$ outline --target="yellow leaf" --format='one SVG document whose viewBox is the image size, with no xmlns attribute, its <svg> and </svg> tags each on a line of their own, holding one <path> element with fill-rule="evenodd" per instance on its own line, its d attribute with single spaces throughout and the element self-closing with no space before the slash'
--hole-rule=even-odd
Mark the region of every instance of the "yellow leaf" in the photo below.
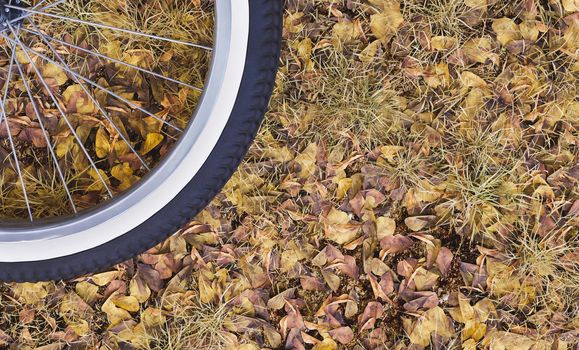
<svg viewBox="0 0 579 350">
<path fill-rule="evenodd" d="M 150 348 L 150 342 L 151 338 L 143 322 L 141 322 L 131 328 L 130 326 L 120 331 L 116 336 L 116 338 L 124 342 L 129 343 L 137 349 L 145 349 Z"/>
<path fill-rule="evenodd" d="M 383 12 L 371 16 L 370 27 L 372 32 L 382 43 L 387 44 L 400 27 L 404 21 L 404 19 L 400 11 L 400 6 L 398 2 L 391 0 L 386 0 L 383 4 Z"/>
<path fill-rule="evenodd" d="M 396 228 L 396 223 L 394 219 L 387 217 L 379 217 L 376 221 L 376 229 L 378 241 L 385 237 L 394 235 Z"/>
<path fill-rule="evenodd" d="M 572 13 L 573 12 L 578 12 L 579 10 L 579 0 L 562 0 L 562 4 L 565 11 Z"/>
<path fill-rule="evenodd" d="M 327 338 L 320 342 L 313 347 L 312 350 L 333 350 L 337 349 L 337 343 L 333 340 L 331 338 Z"/>
<path fill-rule="evenodd" d="M 86 281 L 82 281 L 82 282 L 77 283 L 75 287 L 76 292 L 86 303 L 91 304 L 97 300 L 99 287 L 92 283 Z"/>
<path fill-rule="evenodd" d="M 482 78 L 475 74 L 469 71 L 465 71 L 461 73 L 460 78 L 462 84 L 466 87 L 474 87 L 483 88 L 487 86 L 487 84 Z"/>
<path fill-rule="evenodd" d="M 62 158 L 68 154 L 72 149 L 75 143 L 75 137 L 71 135 L 67 137 L 58 141 L 56 145 L 56 153 L 58 158 Z"/>
<path fill-rule="evenodd" d="M 360 54 L 360 60 L 363 62 L 367 63 L 372 61 L 376 56 L 380 47 L 381 43 L 379 40 L 376 40 L 372 42 L 365 48 L 364 48 Z"/>
<path fill-rule="evenodd" d="M 350 178 L 344 178 L 339 180 L 338 181 L 338 185 L 336 191 L 336 196 L 338 200 L 342 200 L 346 195 L 348 191 L 351 187 L 354 181 Z"/>
<path fill-rule="evenodd" d="M 524 20 L 519 26 L 522 37 L 527 40 L 533 41 L 537 41 L 540 32 L 536 21 L 534 21 Z"/>
<path fill-rule="evenodd" d="M 517 25 L 511 18 L 504 18 L 498 19 L 493 22 L 492 27 L 494 31 L 497 35 L 497 39 L 503 46 L 514 40 L 517 40 L 521 38 L 521 34 Z"/>
<path fill-rule="evenodd" d="M 154 149 L 164 140 L 164 136 L 162 134 L 156 133 L 149 133 L 147 136 L 145 141 L 142 146 L 141 151 L 142 154 L 145 155 L 152 151 Z"/>
<path fill-rule="evenodd" d="M 325 237 L 339 244 L 344 244 L 350 242 L 356 238 L 357 238 L 360 230 L 360 225 L 354 224 L 350 224 L 350 216 L 346 213 L 332 208 L 326 217 L 321 219 L 324 224 Z"/>
<path fill-rule="evenodd" d="M 111 146 L 109 140 L 109 135 L 102 127 L 97 130 L 96 136 L 95 145 L 96 154 L 98 158 L 103 158 L 107 157 L 111 150 Z"/>
<path fill-rule="evenodd" d="M 464 4 L 468 7 L 472 8 L 473 9 L 486 9 L 488 4 L 488 0 L 464 0 Z"/>
<path fill-rule="evenodd" d="M 99 45 L 99 49 L 101 53 L 108 56 L 119 60 L 123 58 L 122 55 L 124 51 L 121 47 L 121 42 L 117 40 L 107 40 L 107 41 Z"/>
<path fill-rule="evenodd" d="M 141 319 L 145 326 L 150 328 L 153 327 L 157 327 L 163 325 L 166 321 L 166 317 L 164 316 L 162 311 L 156 308 L 150 307 L 141 313 Z"/>
<path fill-rule="evenodd" d="M 433 333 L 445 337 L 450 337 L 454 334 L 454 330 L 449 319 L 441 308 L 437 306 L 425 312 L 413 325 L 412 331 L 410 332 L 409 337 L 412 343 L 426 348 L 430 343 L 431 334 Z"/>
<path fill-rule="evenodd" d="M 305 179 L 314 174 L 317 168 L 316 166 L 317 144 L 315 143 L 310 143 L 304 151 L 304 152 L 295 157 L 295 161 L 300 165 L 300 172 L 298 176 L 303 179 Z"/>
<path fill-rule="evenodd" d="M 82 114 L 91 114 L 95 112 L 95 106 L 90 98 L 86 94 L 83 88 L 79 85 L 74 84 L 68 87 L 63 93 L 63 98 L 66 105 L 68 109 L 76 112 Z"/>
<path fill-rule="evenodd" d="M 476 341 L 475 341 L 472 339 L 468 339 L 467 341 L 462 344 L 462 346 L 463 350 L 475 350 L 477 349 L 476 345 Z"/>
<path fill-rule="evenodd" d="M 390 145 L 388 146 L 384 146 L 380 148 L 381 154 L 381 156 L 385 158 L 389 163 L 394 163 L 396 157 L 399 157 L 400 152 L 402 152 L 405 148 L 401 146 L 394 146 Z"/>
<path fill-rule="evenodd" d="M 282 252 L 280 261 L 281 263 L 281 271 L 283 272 L 287 272 L 293 269 L 298 262 L 299 261 L 299 257 L 294 250 L 286 250 Z"/>
<path fill-rule="evenodd" d="M 106 186 L 110 185 L 110 181 L 108 177 L 105 172 L 101 169 L 98 169 L 98 173 L 96 172 L 94 168 L 91 167 L 88 171 L 89 174 L 94 181 L 87 189 L 89 191 L 99 191 L 104 189 L 105 187 L 103 181 L 108 185 Z"/>
<path fill-rule="evenodd" d="M 526 336 L 504 331 L 494 331 L 488 333 L 483 342 L 483 345 L 490 350 L 528 350 L 537 343 Z"/>
<path fill-rule="evenodd" d="M 474 306 L 474 310 L 476 315 L 476 319 L 480 322 L 486 322 L 491 314 L 496 314 L 496 310 L 493 303 L 490 299 L 486 298 L 484 298 L 476 303 Z"/>
<path fill-rule="evenodd" d="M 499 59 L 498 55 L 491 52 L 493 47 L 492 43 L 489 38 L 478 38 L 472 39 L 466 42 L 462 49 L 467 58 L 475 62 L 486 64 L 490 62 L 490 63 L 497 64 Z"/>
<path fill-rule="evenodd" d="M 22 50 L 18 49 L 17 48 L 16 55 L 16 60 L 21 64 L 29 64 L 30 62 L 28 59 L 28 58 L 24 52 Z"/>
<path fill-rule="evenodd" d="M 463 294 L 459 292 L 458 298 L 460 310 L 462 315 L 462 318 L 466 321 L 475 319 L 474 318 L 474 309 L 470 304 L 470 300 Z"/>
<path fill-rule="evenodd" d="M 47 65 L 43 67 L 42 72 L 42 76 L 45 78 L 50 78 L 54 79 L 59 86 L 64 85 L 68 80 L 68 78 L 66 74 L 63 69 L 59 66 L 52 63 L 48 63 Z"/>
<path fill-rule="evenodd" d="M 257 346 L 258 345 L 252 344 L 246 343 L 248 344 L 240 344 L 240 345 L 235 347 L 234 350 L 257 350 L 261 349 Z"/>
<path fill-rule="evenodd" d="M 48 289 L 49 284 L 45 282 L 41 282 L 37 283 L 20 283 L 14 284 L 11 288 L 16 297 L 20 300 L 26 304 L 36 304 L 46 297 L 48 293 L 47 287 Z"/>
<path fill-rule="evenodd" d="M 114 292 L 103 304 L 101 309 L 107 316 L 110 327 L 113 327 L 118 324 L 125 320 L 131 319 L 132 317 L 128 311 L 118 307 L 114 304 L 112 300 L 118 295 L 118 292 Z"/>
<path fill-rule="evenodd" d="M 111 170 L 111 175 L 116 179 L 120 181 L 119 190 L 123 191 L 131 187 L 135 183 L 139 180 L 139 177 L 133 175 L 133 171 L 128 163 L 119 164 L 114 166 Z"/>
<path fill-rule="evenodd" d="M 208 279 L 207 273 L 203 273 L 203 271 L 199 272 L 198 285 L 200 299 L 202 302 L 207 303 L 213 302 L 217 295 L 217 292 L 213 288 L 210 281 Z"/>
<path fill-rule="evenodd" d="M 428 67 L 424 75 L 424 79 L 427 84 L 432 88 L 436 88 L 440 86 L 447 86 L 450 81 L 450 74 L 448 66 L 446 63 L 439 63 L 433 66 Z"/>
<path fill-rule="evenodd" d="M 132 296 L 120 296 L 113 298 L 112 301 L 116 306 L 121 308 L 130 312 L 135 312 L 139 311 L 140 308 L 139 303 L 136 297 Z"/>
<path fill-rule="evenodd" d="M 346 21 L 342 21 L 335 24 L 332 30 L 333 39 L 334 47 L 341 48 L 344 43 L 352 42 L 355 39 L 361 34 L 358 26 L 356 22 Z"/>
<path fill-rule="evenodd" d="M 107 271 L 109 272 L 105 272 L 97 274 L 91 276 L 90 279 L 93 282 L 97 285 L 102 287 L 103 286 L 108 285 L 111 281 L 115 279 L 119 276 L 119 272 L 117 271 Z"/>
<path fill-rule="evenodd" d="M 89 324 L 86 320 L 80 319 L 72 321 L 73 320 L 68 320 L 67 324 L 78 336 L 83 337 L 89 334 L 90 332 L 90 328 Z"/>
<path fill-rule="evenodd" d="M 304 63 L 305 67 L 304 71 L 312 71 L 314 67 L 313 65 L 312 56 L 313 44 L 311 38 L 306 38 L 298 43 L 294 48 L 297 52 L 298 56 Z"/>
<path fill-rule="evenodd" d="M 122 163 L 124 164 L 119 164 L 113 167 L 111 171 L 111 175 L 118 180 L 122 182 L 125 181 L 133 175 L 133 171 L 129 164 L 127 163 Z"/>
<path fill-rule="evenodd" d="M 431 39 L 431 45 L 433 49 L 438 50 L 449 50 L 457 46 L 458 42 L 457 38 L 446 36 L 436 36 Z"/>
<path fill-rule="evenodd" d="M 439 279 L 439 275 L 436 274 L 427 270 L 421 267 L 415 271 L 414 275 L 414 279 L 416 286 L 416 290 L 421 291 L 429 290 L 435 285 L 437 280 Z"/>
<path fill-rule="evenodd" d="M 130 282 L 129 287 L 130 295 L 135 297 L 141 304 L 148 300 L 151 294 L 151 290 L 143 280 L 139 278 L 135 277 Z"/>
</svg>

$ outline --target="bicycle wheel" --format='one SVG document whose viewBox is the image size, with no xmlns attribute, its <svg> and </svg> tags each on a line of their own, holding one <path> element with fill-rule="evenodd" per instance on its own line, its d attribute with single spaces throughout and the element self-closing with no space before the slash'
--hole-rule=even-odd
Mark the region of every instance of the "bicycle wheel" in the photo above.
<svg viewBox="0 0 579 350">
<path fill-rule="evenodd" d="M 202 210 L 224 185 L 239 164 L 256 134 L 266 109 L 274 84 L 280 49 L 282 19 L 280 0 L 134 0 L 0 0 L 0 83 L 1 91 L 0 160 L 0 281 L 32 281 L 68 278 L 102 269 L 125 260 L 158 244 Z"/>
</svg>

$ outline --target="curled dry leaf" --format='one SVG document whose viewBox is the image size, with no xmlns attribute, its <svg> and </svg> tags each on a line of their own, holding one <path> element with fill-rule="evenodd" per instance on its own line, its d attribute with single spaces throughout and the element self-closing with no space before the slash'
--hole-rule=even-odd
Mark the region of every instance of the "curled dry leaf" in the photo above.
<svg viewBox="0 0 579 350">
<path fill-rule="evenodd" d="M 384 308 L 382 304 L 378 302 L 369 302 L 366 306 L 363 313 L 358 317 L 358 326 L 360 331 L 365 330 L 372 329 L 378 319 L 382 317 L 384 313 Z"/>
<path fill-rule="evenodd" d="M 145 140 L 141 148 L 141 152 L 142 156 L 147 154 L 153 150 L 158 146 L 159 146 L 164 139 L 164 135 L 157 133 L 148 133 Z"/>
<path fill-rule="evenodd" d="M 409 238 L 403 235 L 397 234 L 398 235 L 384 237 L 380 242 L 380 245 L 386 254 L 395 254 L 403 251 L 409 248 L 413 245 L 413 241 Z"/>
<path fill-rule="evenodd" d="M 373 34 L 385 45 L 387 44 L 402 24 L 404 22 L 404 18 L 401 13 L 400 9 L 400 5 L 397 1 L 391 0 L 382 0 L 380 1 L 376 1 L 377 5 L 383 10 L 379 13 L 375 14 L 371 16 L 370 27 Z"/>
<path fill-rule="evenodd" d="M 391 236 L 394 235 L 396 228 L 396 222 L 392 218 L 386 217 L 380 217 L 376 219 L 376 232 L 378 240 L 381 240 L 387 236 Z"/>
<path fill-rule="evenodd" d="M 450 269 L 453 258 L 453 254 L 452 254 L 451 250 L 445 247 L 440 248 L 440 249 L 436 258 L 436 264 L 439 270 L 442 273 L 443 277 L 447 275 Z"/>
<path fill-rule="evenodd" d="M 321 220 L 324 225 L 325 236 L 329 239 L 339 244 L 345 244 L 357 238 L 360 232 L 360 224 L 351 222 L 350 216 L 345 212 L 332 208 L 326 216 L 322 216 Z"/>
<path fill-rule="evenodd" d="M 428 215 L 424 216 L 420 216 L 410 217 L 406 218 L 404 222 L 409 229 L 415 232 L 423 230 L 432 227 L 437 221 L 437 217 L 433 215 Z"/>
<path fill-rule="evenodd" d="M 407 302 L 403 305 L 404 309 L 410 312 L 416 312 L 421 309 L 424 310 L 428 310 L 433 308 L 437 306 L 439 301 L 437 294 L 433 292 L 417 292 L 412 294 L 415 298 Z"/>
<path fill-rule="evenodd" d="M 513 40 L 517 40 L 521 38 L 521 34 L 519 30 L 518 25 L 511 19 L 506 17 L 493 21 L 492 26 L 493 31 L 497 34 L 497 39 L 502 45 L 506 45 Z"/>
<path fill-rule="evenodd" d="M 417 320 L 408 322 L 407 324 L 410 341 L 414 344 L 422 347 L 426 347 L 430 344 L 431 336 L 437 335 L 442 337 L 449 338 L 453 336 L 454 332 L 451 321 L 444 312 L 443 309 L 437 306 L 423 313 Z"/>
<path fill-rule="evenodd" d="M 114 298 L 118 297 L 118 292 L 114 292 L 103 304 L 101 309 L 107 316 L 108 322 L 111 327 L 117 325 L 123 321 L 128 320 L 132 318 L 131 314 L 126 310 L 117 306 L 113 301 Z"/>
<path fill-rule="evenodd" d="M 333 329 L 328 332 L 331 337 L 340 343 L 345 345 L 348 344 L 353 341 L 354 337 L 354 333 L 350 327 L 339 327 L 335 329 Z"/>
</svg>

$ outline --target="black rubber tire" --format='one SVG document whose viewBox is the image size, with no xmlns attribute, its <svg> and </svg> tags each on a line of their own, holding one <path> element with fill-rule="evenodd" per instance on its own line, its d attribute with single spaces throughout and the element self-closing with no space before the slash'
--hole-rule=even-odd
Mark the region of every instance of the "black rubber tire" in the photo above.
<svg viewBox="0 0 579 350">
<path fill-rule="evenodd" d="M 205 207 L 219 192 L 234 172 L 242 160 L 255 136 L 263 119 L 274 86 L 281 46 L 282 20 L 282 7 L 281 0 L 250 0 L 250 29 L 247 59 L 241 86 L 232 114 L 217 144 L 207 161 L 193 179 L 178 195 L 175 199 L 147 221 L 131 231 L 107 243 L 87 251 L 55 259 L 34 262 L 0 263 L 0 281 L 30 282 L 66 279 L 100 270 L 121 262 L 147 250 L 161 242 L 185 224 Z"/>
</svg>

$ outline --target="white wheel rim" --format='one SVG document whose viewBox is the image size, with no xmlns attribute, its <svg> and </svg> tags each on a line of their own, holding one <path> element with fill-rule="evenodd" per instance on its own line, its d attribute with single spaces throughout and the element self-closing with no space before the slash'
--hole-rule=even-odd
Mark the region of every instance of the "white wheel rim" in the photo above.
<svg viewBox="0 0 579 350">
<path fill-rule="evenodd" d="M 64 223 L 47 224 L 41 227 L 0 227 L 0 262 L 21 262 L 47 260 L 74 254 L 100 246 L 117 238 L 140 225 L 172 201 L 177 195 L 194 177 L 206 161 L 219 139 L 232 112 L 240 87 L 244 69 L 249 37 L 249 0 L 216 0 L 216 24 L 214 52 L 211 69 L 206 87 L 193 120 L 178 144 L 158 168 L 145 179 L 133 190 L 98 209 L 82 214 Z"/>
</svg>

